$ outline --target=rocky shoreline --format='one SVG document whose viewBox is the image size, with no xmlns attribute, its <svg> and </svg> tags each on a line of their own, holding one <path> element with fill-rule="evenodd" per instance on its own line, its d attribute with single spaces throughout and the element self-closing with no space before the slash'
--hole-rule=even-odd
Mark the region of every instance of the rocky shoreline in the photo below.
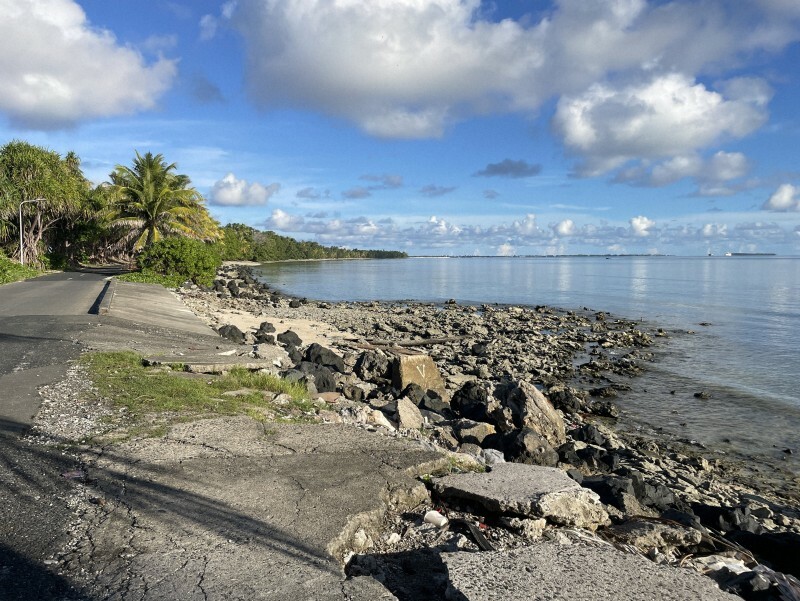
<svg viewBox="0 0 800 601">
<path fill-rule="evenodd" d="M 277 347 L 286 354 L 275 362 L 275 371 L 308 384 L 309 390 L 326 404 L 316 415 L 319 421 L 343 422 L 394 436 L 412 437 L 454 453 L 481 473 L 475 482 L 430 480 L 431 504 L 416 513 L 390 516 L 383 537 L 354 543 L 348 572 L 391 580 L 393 557 L 425 562 L 427 548 L 506 549 L 530 546 L 544 539 L 572 536 L 639 552 L 659 564 L 691 566 L 715 579 L 722 589 L 749 599 L 791 599 L 800 594 L 800 514 L 796 481 L 765 489 L 763 480 L 745 479 L 741 468 L 688 445 L 641 436 L 614 426 L 620 412 L 612 399 L 653 360 L 653 344 L 667 332 L 597 312 L 565 312 L 543 307 L 414 303 L 330 303 L 288 298 L 256 280 L 246 266 L 223 268 L 212 289 L 184 288 L 177 291 L 187 305 L 224 336 L 243 345 L 243 353 L 273 358 Z M 508 474 L 509 482 L 521 480 L 515 470 L 535 467 L 564 478 L 565 497 L 556 503 L 527 495 L 522 504 L 499 483 L 488 487 L 480 479 Z M 433 508 L 450 520 L 444 530 L 423 518 Z"/>
</svg>

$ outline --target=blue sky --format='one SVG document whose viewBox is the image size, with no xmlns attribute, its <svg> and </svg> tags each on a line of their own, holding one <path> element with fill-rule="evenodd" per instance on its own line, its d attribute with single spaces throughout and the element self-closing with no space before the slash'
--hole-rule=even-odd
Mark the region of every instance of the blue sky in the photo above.
<svg viewBox="0 0 800 601">
<path fill-rule="evenodd" d="M 130 163 L 135 151 L 162 153 L 206 196 L 211 213 L 223 223 L 236 222 L 334 246 L 404 249 L 411 254 L 663 253 L 689 255 L 745 250 L 800 255 L 800 3 L 796 0 L 564 0 L 553 2 L 538 0 L 259 0 L 211 1 L 0 0 L 0 142 L 19 138 L 63 152 L 75 149 L 90 180 L 104 182 L 116 163 Z"/>
</svg>

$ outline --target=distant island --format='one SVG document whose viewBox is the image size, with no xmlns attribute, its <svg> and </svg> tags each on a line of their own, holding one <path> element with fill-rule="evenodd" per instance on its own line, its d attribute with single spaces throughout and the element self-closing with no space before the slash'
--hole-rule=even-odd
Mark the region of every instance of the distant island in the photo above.
<svg viewBox="0 0 800 601">
<path fill-rule="evenodd" d="M 743 257 L 764 256 L 776 256 L 776 253 L 752 252 L 728 252 L 724 254 L 727 257 Z"/>
</svg>

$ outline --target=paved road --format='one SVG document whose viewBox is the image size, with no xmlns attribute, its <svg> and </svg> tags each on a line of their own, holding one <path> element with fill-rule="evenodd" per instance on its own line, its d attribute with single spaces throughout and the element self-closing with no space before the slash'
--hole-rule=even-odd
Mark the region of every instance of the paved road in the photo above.
<svg viewBox="0 0 800 601">
<path fill-rule="evenodd" d="M 40 406 L 36 388 L 55 381 L 63 375 L 68 361 L 78 356 L 80 348 L 76 340 L 86 328 L 97 321 L 99 317 L 89 314 L 105 288 L 105 275 L 93 273 L 59 273 L 0 287 L 0 418 L 23 426 L 29 423 Z"/>
<path fill-rule="evenodd" d="M 77 340 L 88 327 L 97 323 L 98 317 L 89 313 L 105 286 L 104 275 L 89 273 L 63 273 L 0 286 L 0 599 L 67 599 L 71 597 L 70 585 L 54 573 L 44 569 L 43 560 L 64 543 L 63 537 L 71 512 L 64 502 L 74 485 L 59 475 L 75 467 L 74 459 L 56 449 L 48 449 L 27 444 L 20 437 L 29 425 L 40 404 L 37 388 L 61 379 L 67 368 L 68 361 L 77 357 L 81 350 Z"/>
</svg>

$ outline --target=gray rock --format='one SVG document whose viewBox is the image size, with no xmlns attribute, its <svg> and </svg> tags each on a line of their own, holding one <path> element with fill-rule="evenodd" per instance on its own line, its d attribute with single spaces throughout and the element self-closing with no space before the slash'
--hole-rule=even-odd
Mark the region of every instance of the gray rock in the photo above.
<svg viewBox="0 0 800 601">
<path fill-rule="evenodd" d="M 496 391 L 501 403 L 501 408 L 493 413 L 497 426 L 505 431 L 529 427 L 536 431 L 554 447 L 561 445 L 566 441 L 565 425 L 562 418 L 549 401 L 535 386 L 523 380 L 516 384 Z"/>
<path fill-rule="evenodd" d="M 237 326 L 230 324 L 221 326 L 218 330 L 218 333 L 223 337 L 235 343 L 241 344 L 245 342 L 245 335 Z"/>
<path fill-rule="evenodd" d="M 478 422 L 466 419 L 461 419 L 454 423 L 452 427 L 458 439 L 463 443 L 469 443 L 481 446 L 486 437 L 495 433 L 495 427 L 491 424 L 483 422 Z"/>
<path fill-rule="evenodd" d="M 382 353 L 378 351 L 368 350 L 360 355 L 355 365 L 354 370 L 357 376 L 368 383 L 377 379 L 385 379 L 390 377 L 390 366 L 389 359 Z"/>
<path fill-rule="evenodd" d="M 418 430 L 422 428 L 424 421 L 419 409 L 412 401 L 404 397 L 397 400 L 396 414 L 396 418 L 398 425 L 401 429 L 413 429 Z"/>
<path fill-rule="evenodd" d="M 444 498 L 478 505 L 491 512 L 505 514 L 514 514 L 526 517 L 544 517 L 553 523 L 593 529 L 608 522 L 608 515 L 600 503 L 598 495 L 580 486 L 559 469 L 514 463 L 495 464 L 487 473 L 470 473 L 450 475 L 434 480 L 433 488 Z"/>
<path fill-rule="evenodd" d="M 345 367 L 343 359 L 333 351 L 322 346 L 317 343 L 312 343 L 308 348 L 304 356 L 304 360 L 327 367 L 334 371 L 341 373 L 345 373 Z"/>
<path fill-rule="evenodd" d="M 302 341 L 298 335 L 294 331 L 288 330 L 284 332 L 277 335 L 277 341 L 287 346 L 297 347 L 301 345 Z"/>
<path fill-rule="evenodd" d="M 606 534 L 618 541 L 632 545 L 644 551 L 655 548 L 662 552 L 676 548 L 693 548 L 701 543 L 703 536 L 701 532 L 693 528 L 675 523 L 667 523 L 637 519 L 633 519 L 620 524 L 613 525 L 605 530 Z"/>
<path fill-rule="evenodd" d="M 489 466 L 495 465 L 499 463 L 506 463 L 505 458 L 503 453 L 495 449 L 482 449 L 480 457 L 484 460 L 485 464 Z"/>
<path fill-rule="evenodd" d="M 544 437 L 532 428 L 526 427 L 519 431 L 509 444 L 509 450 L 514 462 L 536 465 L 549 466 L 553 467 L 557 465 L 559 458 L 558 454 Z"/>
</svg>

